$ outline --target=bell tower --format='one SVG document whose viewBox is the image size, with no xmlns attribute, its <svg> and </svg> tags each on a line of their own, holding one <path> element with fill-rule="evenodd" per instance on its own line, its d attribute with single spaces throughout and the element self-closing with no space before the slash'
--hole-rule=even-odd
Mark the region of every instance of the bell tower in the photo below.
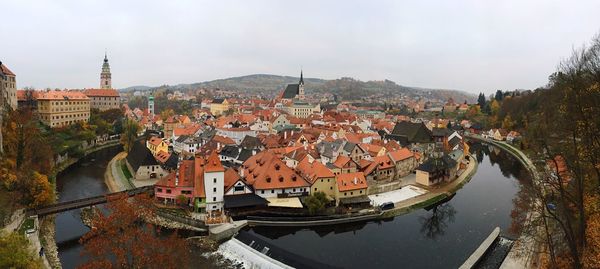
<svg viewBox="0 0 600 269">
<path fill-rule="evenodd" d="M 112 89 L 111 80 L 111 75 L 110 68 L 107 57 L 107 55 L 105 52 L 105 56 L 102 67 L 101 78 L 100 88 L 103 89 Z"/>
<path fill-rule="evenodd" d="M 303 77 L 303 71 L 301 70 L 300 80 L 298 86 L 298 97 L 300 100 L 304 100 L 305 98 L 304 84 Z"/>
</svg>

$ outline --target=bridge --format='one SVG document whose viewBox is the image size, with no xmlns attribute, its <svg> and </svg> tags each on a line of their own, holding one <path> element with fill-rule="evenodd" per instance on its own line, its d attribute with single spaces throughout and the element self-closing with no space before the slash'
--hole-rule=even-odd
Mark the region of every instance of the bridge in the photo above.
<svg viewBox="0 0 600 269">
<path fill-rule="evenodd" d="M 48 215 L 91 206 L 106 203 L 111 200 L 110 197 L 117 197 L 123 194 L 127 194 L 128 197 L 130 197 L 144 193 L 153 194 L 154 190 L 154 186 L 146 186 L 128 190 L 90 197 L 70 201 L 62 202 L 46 206 L 28 210 L 26 213 L 27 216 L 32 216 L 36 215 L 40 217 Z"/>
</svg>

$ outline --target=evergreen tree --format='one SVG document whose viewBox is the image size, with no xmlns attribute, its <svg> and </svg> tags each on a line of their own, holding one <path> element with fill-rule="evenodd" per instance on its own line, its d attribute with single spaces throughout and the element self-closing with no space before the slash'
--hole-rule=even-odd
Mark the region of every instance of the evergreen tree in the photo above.
<svg viewBox="0 0 600 269">
<path fill-rule="evenodd" d="M 478 104 L 482 110 L 485 107 L 486 101 L 485 95 L 482 93 L 480 93 L 478 97 Z"/>
<path fill-rule="evenodd" d="M 503 92 L 501 90 L 497 90 L 495 94 L 495 95 L 494 99 L 499 102 L 502 101 L 502 100 L 504 96 Z"/>
</svg>

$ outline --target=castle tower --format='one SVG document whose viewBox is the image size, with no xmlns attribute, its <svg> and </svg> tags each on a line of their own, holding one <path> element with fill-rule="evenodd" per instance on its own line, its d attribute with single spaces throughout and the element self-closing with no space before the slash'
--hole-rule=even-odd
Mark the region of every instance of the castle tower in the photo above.
<svg viewBox="0 0 600 269">
<path fill-rule="evenodd" d="M 300 100 L 304 100 L 305 99 L 304 84 L 303 77 L 303 73 L 301 69 L 300 82 L 299 80 L 299 85 L 298 89 L 299 89 L 298 93 L 298 97 Z"/>
<path fill-rule="evenodd" d="M 151 116 L 154 117 L 154 98 L 152 94 L 151 93 L 148 99 L 148 111 Z"/>
<path fill-rule="evenodd" d="M 102 67 L 100 88 L 103 89 L 112 89 L 111 80 L 111 75 L 110 68 L 107 57 L 106 52 L 105 55 L 104 61 Z"/>
</svg>

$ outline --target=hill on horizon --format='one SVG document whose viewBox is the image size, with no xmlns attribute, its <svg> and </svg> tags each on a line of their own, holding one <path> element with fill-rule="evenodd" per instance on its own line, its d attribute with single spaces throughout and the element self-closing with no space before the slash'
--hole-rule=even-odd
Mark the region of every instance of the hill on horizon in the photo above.
<svg viewBox="0 0 600 269">
<path fill-rule="evenodd" d="M 329 80 L 317 78 L 304 78 L 306 91 L 308 95 L 312 92 L 328 92 L 336 95 L 343 100 L 354 100 L 358 96 L 363 97 L 382 94 L 400 94 L 412 97 L 426 97 L 432 99 L 446 100 L 451 97 L 458 102 L 465 100 L 469 102 L 475 102 L 477 95 L 458 90 L 446 89 L 436 89 L 417 87 L 413 87 L 400 85 L 390 80 L 372 81 L 363 81 L 347 77 Z M 254 74 L 242 76 L 227 78 L 189 84 L 165 85 L 157 87 L 141 86 L 133 86 L 118 90 L 121 91 L 142 90 L 140 91 L 152 90 L 160 88 L 165 88 L 184 91 L 202 88 L 217 88 L 232 91 L 243 91 L 247 93 L 256 94 L 272 97 L 277 95 L 287 84 L 298 83 L 300 77 L 275 75 L 267 74 Z"/>
</svg>

